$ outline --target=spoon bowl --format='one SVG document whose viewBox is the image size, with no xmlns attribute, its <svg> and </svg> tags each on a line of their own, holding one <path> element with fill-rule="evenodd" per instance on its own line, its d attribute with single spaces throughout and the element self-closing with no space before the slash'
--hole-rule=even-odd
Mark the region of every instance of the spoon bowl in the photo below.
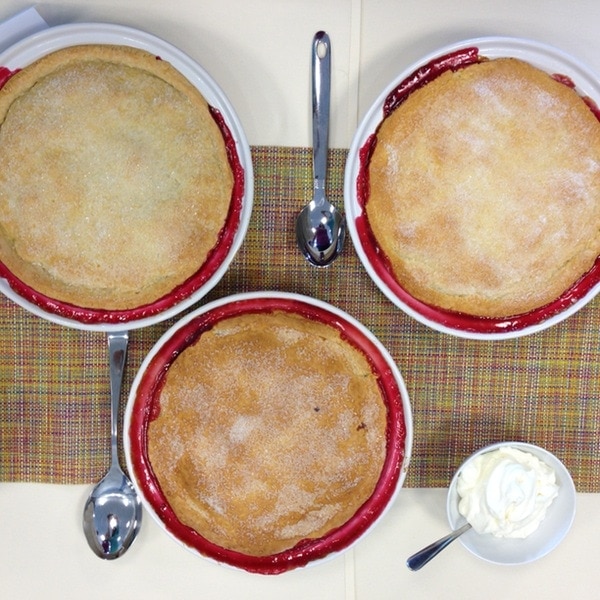
<svg viewBox="0 0 600 600">
<path fill-rule="evenodd" d="M 320 31 L 314 35 L 312 49 L 312 96 L 313 118 L 313 169 L 314 193 L 312 201 L 303 208 L 296 220 L 296 235 L 299 248 L 307 260 L 315 266 L 328 266 L 342 250 L 345 237 L 345 219 L 326 198 L 325 188 L 327 161 L 331 70 L 331 54 L 330 40 L 327 33 Z"/>
<path fill-rule="evenodd" d="M 124 553 L 132 543 L 138 532 L 141 524 L 141 505 L 133 486 L 119 467 L 111 469 L 93 490 L 86 503 L 83 516 L 84 524 L 84 531 L 89 545 L 98 556 L 105 559 L 115 559 Z"/>
<path fill-rule="evenodd" d="M 299 246 L 306 259 L 316 266 L 327 266 L 335 259 L 342 250 L 345 236 L 345 222 L 343 216 L 323 197 L 323 201 L 313 200 L 305 206 L 298 216 L 296 223 L 296 234 Z"/>
<path fill-rule="evenodd" d="M 128 333 L 109 333 L 108 340 L 110 367 L 111 401 L 111 466 L 104 478 L 95 486 L 86 502 L 83 513 L 83 529 L 90 548 L 101 558 L 111 560 L 119 557 L 127 550 L 134 540 L 140 528 L 142 517 L 142 509 L 141 502 L 132 484 L 119 465 L 117 445 L 117 421 L 122 379 L 125 364 L 128 340 Z"/>
</svg>

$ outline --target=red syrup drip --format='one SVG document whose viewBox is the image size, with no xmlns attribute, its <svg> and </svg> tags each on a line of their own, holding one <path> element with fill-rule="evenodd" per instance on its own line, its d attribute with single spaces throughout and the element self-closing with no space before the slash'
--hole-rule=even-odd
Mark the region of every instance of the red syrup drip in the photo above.
<svg viewBox="0 0 600 600">
<path fill-rule="evenodd" d="M 219 234 L 217 242 L 198 271 L 163 297 L 151 303 L 131 309 L 118 310 L 86 308 L 60 301 L 38 292 L 16 277 L 0 260 L 0 277 L 6 279 L 11 288 L 21 297 L 49 313 L 89 325 L 126 323 L 154 316 L 178 304 L 195 292 L 213 276 L 226 258 L 231 247 L 240 224 L 245 186 L 245 171 L 241 163 L 233 136 L 220 111 L 213 107 L 208 107 L 222 134 L 234 180 L 228 214 L 224 225 Z"/>
<path fill-rule="evenodd" d="M 374 344 L 357 327 L 324 309 L 295 299 L 283 298 L 255 298 L 235 301 L 215 308 L 195 318 L 178 330 L 167 340 L 154 357 L 143 374 L 133 402 L 129 429 L 126 433 L 130 442 L 130 457 L 135 476 L 146 498 L 169 532 L 187 546 L 203 555 L 250 572 L 273 575 L 304 566 L 310 562 L 346 548 L 365 532 L 384 511 L 396 490 L 405 456 L 406 424 L 401 391 L 385 358 Z M 166 499 L 155 477 L 148 457 L 147 436 L 149 424 L 160 414 L 159 397 L 169 368 L 182 352 L 219 321 L 243 314 L 268 313 L 274 311 L 287 311 L 321 322 L 338 330 L 342 338 L 364 354 L 378 380 L 388 412 L 386 459 L 377 485 L 372 495 L 345 524 L 320 538 L 303 540 L 293 548 L 275 555 L 256 557 L 223 548 L 211 542 L 179 521 Z"/>
<path fill-rule="evenodd" d="M 596 102 L 588 96 L 581 96 L 582 99 L 598 120 L 600 121 L 600 110 Z M 552 77 L 554 79 L 558 82 L 576 91 L 576 86 L 570 77 L 562 74 L 553 74 Z"/>
<path fill-rule="evenodd" d="M 365 209 L 370 193 L 369 168 L 370 160 L 377 144 L 377 131 L 365 141 L 359 152 L 359 170 L 356 181 L 357 202 L 361 208 L 361 215 L 355 219 L 355 223 L 360 243 L 373 269 L 388 288 L 402 303 L 431 322 L 460 331 L 482 334 L 494 334 L 514 332 L 542 323 L 565 310 L 586 296 L 600 280 L 600 255 L 596 260 L 593 267 L 559 297 L 553 301 L 529 312 L 504 318 L 481 317 L 453 311 L 427 304 L 413 297 L 395 278 L 389 259 L 378 245 L 367 218 Z M 383 119 L 388 116 L 414 92 L 448 70 L 456 70 L 487 59 L 480 57 L 478 48 L 467 48 L 443 56 L 433 60 L 418 69 L 398 85 L 387 97 L 383 109 Z M 600 122 L 600 110 L 595 102 L 589 97 L 581 98 Z M 575 90 L 575 84 L 569 77 L 559 74 L 552 74 L 553 79 Z"/>
<path fill-rule="evenodd" d="M 0 90 L 12 76 L 17 73 L 20 69 L 18 69 L 12 70 L 6 67 L 0 66 Z"/>
<path fill-rule="evenodd" d="M 551 77 L 558 82 L 572 89 L 575 89 L 575 84 L 570 77 L 567 76 L 562 74 L 558 74 L 554 73 Z"/>
<path fill-rule="evenodd" d="M 472 47 L 453 52 L 433 60 L 418 69 L 403 81 L 389 94 L 384 103 L 383 110 L 384 118 L 388 116 L 412 93 L 435 79 L 443 73 L 450 70 L 455 71 L 477 62 L 481 60 L 479 54 L 478 48 Z"/>
</svg>

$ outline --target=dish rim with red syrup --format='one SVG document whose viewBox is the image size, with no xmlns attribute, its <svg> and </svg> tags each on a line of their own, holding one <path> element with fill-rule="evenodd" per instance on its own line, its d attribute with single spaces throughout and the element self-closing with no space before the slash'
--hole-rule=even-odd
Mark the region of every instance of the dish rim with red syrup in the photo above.
<svg viewBox="0 0 600 600">
<path fill-rule="evenodd" d="M 412 415 L 408 393 L 402 377 L 393 359 L 378 339 L 360 323 L 342 311 L 326 303 L 302 295 L 274 292 L 257 292 L 234 295 L 214 301 L 187 315 L 162 336 L 144 360 L 133 382 L 125 414 L 124 443 L 128 469 L 145 507 L 160 526 L 168 535 L 189 550 L 205 558 L 250 572 L 265 574 L 276 574 L 318 562 L 348 549 L 372 528 L 383 516 L 395 498 L 406 476 L 412 448 Z M 301 542 L 291 549 L 269 556 L 252 556 L 223 548 L 209 541 L 180 522 L 164 497 L 153 475 L 152 467 L 148 459 L 146 434 L 152 411 L 152 405 L 160 391 L 161 384 L 169 367 L 179 354 L 217 321 L 238 315 L 282 310 L 317 320 L 338 330 L 342 336 L 367 357 L 379 380 L 388 415 L 387 424 L 386 456 L 381 474 L 375 490 L 371 496 L 345 524 L 320 538 Z"/>
<path fill-rule="evenodd" d="M 416 320 L 440 332 L 471 339 L 503 339 L 527 335 L 547 328 L 565 319 L 579 310 L 600 292 L 600 256 L 592 268 L 559 297 L 548 304 L 527 313 L 503 318 L 480 317 L 443 309 L 424 303 L 407 292 L 392 274 L 369 229 L 364 209 L 365 196 L 368 192 L 368 180 L 365 176 L 374 136 L 383 119 L 401 103 L 411 91 L 425 85 L 446 70 L 460 68 L 487 58 L 515 57 L 542 69 L 576 90 L 600 120 L 600 84 L 596 76 L 583 64 L 556 48 L 530 40 L 502 37 L 487 37 L 462 41 L 437 50 L 406 69 L 387 86 L 367 112 L 354 137 L 346 166 L 344 187 L 345 205 L 349 229 L 360 259 L 370 276 L 383 293 L 397 306 Z"/>
<path fill-rule="evenodd" d="M 210 112 L 221 130 L 234 180 L 229 211 L 217 244 L 196 272 L 165 295 L 148 304 L 128 309 L 97 309 L 74 305 L 40 293 L 18 278 L 0 261 L 0 292 L 34 314 L 61 325 L 87 330 L 111 331 L 144 327 L 172 317 L 198 301 L 218 283 L 241 245 L 248 229 L 253 203 L 253 172 L 250 149 L 240 122 L 231 104 L 214 80 L 201 66 L 173 45 L 151 34 L 126 26 L 98 23 L 63 24 L 44 30 L 18 42 L 0 54 L 0 86 L 4 84 L 14 73 L 38 59 L 57 50 L 80 45 L 111 45 L 130 46 L 150 53 L 167 61 L 196 87 L 208 103 Z"/>
</svg>

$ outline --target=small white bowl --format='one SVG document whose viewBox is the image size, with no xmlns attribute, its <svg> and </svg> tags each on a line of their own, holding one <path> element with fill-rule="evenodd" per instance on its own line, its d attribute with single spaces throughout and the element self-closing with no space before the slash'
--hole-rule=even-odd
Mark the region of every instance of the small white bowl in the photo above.
<svg viewBox="0 0 600 600">
<path fill-rule="evenodd" d="M 504 447 L 511 447 L 534 455 L 554 470 L 559 488 L 558 495 L 549 507 L 545 519 L 540 523 L 539 528 L 526 538 L 522 539 L 496 537 L 491 534 L 480 534 L 471 528 L 458 539 L 464 546 L 475 555 L 491 563 L 507 565 L 525 564 L 537 560 L 552 551 L 563 539 L 570 529 L 574 519 L 576 508 L 576 490 L 570 474 L 562 462 L 554 455 L 538 446 L 521 442 L 501 442 L 482 448 L 466 459 L 454 475 L 449 488 L 447 500 L 447 514 L 450 525 L 453 530 L 464 524 L 467 520 L 459 513 L 458 506 L 460 499 L 457 492 L 457 482 L 463 468 L 475 458 L 482 454 Z"/>
</svg>

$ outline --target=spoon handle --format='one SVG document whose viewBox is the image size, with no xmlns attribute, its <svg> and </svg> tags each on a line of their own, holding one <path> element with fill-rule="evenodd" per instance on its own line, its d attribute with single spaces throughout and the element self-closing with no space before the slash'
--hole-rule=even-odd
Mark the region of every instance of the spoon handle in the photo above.
<svg viewBox="0 0 600 600">
<path fill-rule="evenodd" d="M 314 187 L 315 191 L 321 191 L 324 200 L 325 182 L 326 178 L 329 124 L 330 101 L 331 63 L 331 49 L 329 36 L 325 31 L 319 31 L 314 35 L 312 50 L 312 99 L 313 121 L 313 165 Z"/>
<path fill-rule="evenodd" d="M 125 366 L 128 343 L 128 332 L 108 333 L 108 343 L 110 374 L 111 414 L 111 461 L 112 465 L 118 465 L 118 426 L 119 406 L 121 391 L 123 374 Z"/>
<path fill-rule="evenodd" d="M 471 528 L 470 522 L 466 524 L 442 538 L 431 544 L 409 557 L 406 562 L 408 568 L 414 571 L 418 570 L 421 568 L 437 555 L 458 537 Z"/>
</svg>

